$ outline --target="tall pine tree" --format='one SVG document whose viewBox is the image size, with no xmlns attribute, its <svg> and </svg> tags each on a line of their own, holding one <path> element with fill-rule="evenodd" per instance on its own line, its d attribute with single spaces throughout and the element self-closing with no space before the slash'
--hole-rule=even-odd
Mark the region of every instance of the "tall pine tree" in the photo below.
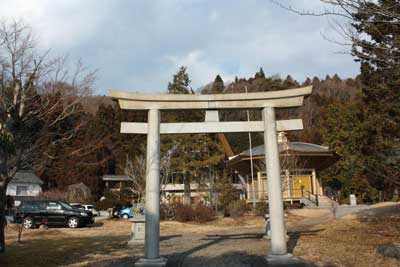
<svg viewBox="0 0 400 267">
<path fill-rule="evenodd" d="M 167 135 L 163 137 L 162 153 L 171 155 L 170 163 L 171 167 L 170 173 L 179 173 L 183 176 L 184 192 L 183 204 L 191 204 L 191 184 L 195 183 L 201 187 L 205 186 L 208 181 L 209 167 L 219 165 L 224 157 L 223 148 L 216 140 L 215 136 L 204 134 L 182 134 L 180 135 Z M 168 93 L 177 94 L 192 94 L 194 93 L 190 86 L 190 79 L 185 67 L 181 67 L 173 77 L 173 81 L 168 84 Z M 177 122 L 200 121 L 204 120 L 204 112 L 196 111 L 174 111 L 163 114 L 166 122 Z"/>
<path fill-rule="evenodd" d="M 400 14 L 400 4 L 398 0 L 380 0 L 375 2 L 362 1 L 357 13 L 353 15 L 354 20 L 353 24 L 357 31 L 367 38 L 354 40 L 353 52 L 361 63 L 361 73 L 363 100 L 366 108 L 366 117 L 369 125 L 368 144 L 363 148 L 366 158 L 367 174 L 373 184 L 385 193 L 385 197 L 389 199 L 395 188 L 400 188 L 400 157 L 395 155 L 400 151 L 400 37 L 400 28 L 398 22 Z"/>
<path fill-rule="evenodd" d="M 224 82 L 220 75 L 217 75 L 212 85 L 211 92 L 209 93 L 214 94 L 222 94 L 225 88 Z"/>
</svg>

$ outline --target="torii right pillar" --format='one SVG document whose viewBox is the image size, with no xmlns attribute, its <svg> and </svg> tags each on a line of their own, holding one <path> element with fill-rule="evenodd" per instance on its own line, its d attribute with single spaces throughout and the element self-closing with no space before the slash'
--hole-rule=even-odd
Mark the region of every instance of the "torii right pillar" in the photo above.
<svg viewBox="0 0 400 267">
<path fill-rule="evenodd" d="M 266 258 L 268 266 L 274 267 L 277 266 L 308 266 L 306 262 L 299 258 L 295 257 L 287 251 L 286 232 L 284 217 L 284 213 L 282 189 L 282 184 L 280 172 L 280 165 L 276 126 L 275 107 L 265 107 L 262 112 L 264 125 L 264 146 L 266 166 L 268 189 L 268 196 L 270 217 L 271 229 L 271 249 L 270 253 Z"/>
</svg>

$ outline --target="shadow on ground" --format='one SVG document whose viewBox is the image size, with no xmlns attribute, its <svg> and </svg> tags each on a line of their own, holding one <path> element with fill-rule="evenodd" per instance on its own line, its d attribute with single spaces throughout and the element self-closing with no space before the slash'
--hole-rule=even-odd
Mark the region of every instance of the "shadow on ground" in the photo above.
<svg viewBox="0 0 400 267">
<path fill-rule="evenodd" d="M 312 230 L 296 231 L 289 233 L 289 239 L 287 243 L 289 253 L 293 253 L 294 250 L 300 237 L 302 236 L 311 235 L 318 235 L 318 233 L 324 231 L 325 229 L 324 228 L 320 229 Z"/>
<path fill-rule="evenodd" d="M 100 267 L 131 267 L 138 258 L 143 257 L 144 250 L 143 245 L 138 245 L 128 248 L 127 243 L 130 237 L 128 231 L 122 231 L 115 234 L 108 233 L 108 228 L 102 234 L 91 237 L 90 233 L 97 234 L 98 230 L 84 234 L 84 228 L 71 230 L 48 229 L 40 233 L 38 229 L 35 236 L 27 235 L 26 244 L 10 244 L 7 253 L 0 256 L 0 266 L 20 267 L 31 266 L 50 267 L 54 266 L 75 267 L 89 267 L 93 266 Z M 265 257 L 269 248 L 269 242 L 263 238 L 263 234 L 258 227 L 237 231 L 227 230 L 220 234 L 173 234 L 161 236 L 161 252 L 168 260 L 168 267 L 199 266 L 237 267 L 235 266 L 249 267 L 268 266 Z M 290 253 L 295 248 L 299 239 L 303 235 L 317 235 L 322 229 L 310 231 L 303 229 L 291 233 L 288 245 Z M 304 265 L 285 265 L 295 267 Z M 102 226 L 102 222 L 93 227 Z M 67 236 L 72 232 L 76 236 Z M 30 234 L 36 233 L 34 229 Z"/>
<path fill-rule="evenodd" d="M 191 256 L 195 253 L 227 240 L 241 240 L 262 239 L 263 234 L 247 233 L 240 233 L 240 234 L 206 235 L 205 238 L 199 239 L 202 241 L 206 241 L 206 243 L 201 244 L 183 252 L 167 255 L 168 261 L 167 266 L 233 266 L 265 266 L 266 263 L 263 256 L 253 255 L 248 255 L 247 253 L 241 252 L 234 253 L 234 252 L 224 254 L 209 258 L 207 257 Z"/>
</svg>

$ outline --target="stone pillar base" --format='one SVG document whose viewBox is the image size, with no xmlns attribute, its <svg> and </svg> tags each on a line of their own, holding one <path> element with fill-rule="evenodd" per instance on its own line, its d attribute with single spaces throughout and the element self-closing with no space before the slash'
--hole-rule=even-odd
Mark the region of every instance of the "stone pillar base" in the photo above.
<svg viewBox="0 0 400 267">
<path fill-rule="evenodd" d="M 131 239 L 132 240 L 128 241 L 128 246 L 133 246 L 139 244 L 144 244 L 145 242 L 145 217 L 141 216 L 138 216 L 140 217 L 130 219 L 131 223 L 132 223 L 131 228 Z"/>
<path fill-rule="evenodd" d="M 267 266 L 270 267 L 307 267 L 316 266 L 307 262 L 302 259 L 296 257 L 289 253 L 288 254 L 278 255 L 269 255 L 265 258 L 267 262 Z"/>
<path fill-rule="evenodd" d="M 143 258 L 138 260 L 134 265 L 136 267 L 165 267 L 167 263 L 167 259 L 162 257 L 155 259 L 147 259 Z"/>
</svg>

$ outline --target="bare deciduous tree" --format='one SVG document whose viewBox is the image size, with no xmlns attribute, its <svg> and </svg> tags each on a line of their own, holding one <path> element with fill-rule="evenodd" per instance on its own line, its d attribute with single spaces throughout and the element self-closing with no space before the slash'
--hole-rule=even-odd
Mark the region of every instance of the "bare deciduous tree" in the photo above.
<svg viewBox="0 0 400 267">
<path fill-rule="evenodd" d="M 72 73 L 66 57 L 53 59 L 49 59 L 49 51 L 40 52 L 32 35 L 31 28 L 22 23 L 14 21 L 2 21 L 0 25 L 0 252 L 5 252 L 5 245 L 4 228 L 6 224 L 5 217 L 5 202 L 7 186 L 19 169 L 31 166 L 33 161 L 32 155 L 37 145 L 38 140 L 45 135 L 56 136 L 52 142 L 62 142 L 71 138 L 79 130 L 80 124 L 74 125 L 69 129 L 64 129 L 61 135 L 53 131 L 59 125 L 73 115 L 81 111 L 80 101 L 79 97 L 89 94 L 95 78 L 95 73 L 88 71 L 79 61 Z"/>
<path fill-rule="evenodd" d="M 140 153 L 132 160 L 128 155 L 126 158 L 125 165 L 123 168 L 125 175 L 130 179 L 129 183 L 128 188 L 132 193 L 132 194 L 136 195 L 139 203 L 145 195 L 146 175 L 146 157 L 144 153 Z"/>
<path fill-rule="evenodd" d="M 130 179 L 130 184 L 128 187 L 130 191 L 134 194 L 138 196 L 138 202 L 141 202 L 144 198 L 145 194 L 146 174 L 146 149 L 144 145 L 138 150 L 142 152 L 135 156 L 133 160 L 127 155 L 125 163 L 122 167 L 123 171 Z M 160 161 L 161 177 L 160 193 L 164 190 L 166 185 L 168 182 L 168 178 L 170 174 L 171 166 L 171 158 L 173 153 L 173 149 L 172 149 L 166 153 L 162 157 Z"/>
<path fill-rule="evenodd" d="M 384 4 L 380 4 L 374 0 L 314 0 L 322 3 L 322 9 L 318 10 L 301 10 L 293 6 L 287 1 L 270 0 L 271 2 L 284 9 L 302 16 L 332 17 L 331 25 L 335 32 L 339 35 L 341 40 L 327 36 L 323 37 L 337 44 L 348 46 L 352 48 L 352 52 L 360 59 L 369 59 L 370 55 L 364 51 L 372 49 L 379 49 L 383 53 L 387 53 L 388 59 L 400 59 L 400 51 L 398 51 L 397 44 L 388 36 L 382 32 L 381 36 L 385 41 L 385 45 L 379 45 L 373 40 L 371 40 L 357 30 L 357 25 L 361 23 L 373 29 L 375 33 L 379 35 L 381 25 L 386 25 L 392 27 L 400 27 L 400 10 L 398 1 L 389 2 Z M 385 61 L 386 57 L 379 59 Z M 376 57 L 372 60 L 378 60 Z"/>
</svg>

